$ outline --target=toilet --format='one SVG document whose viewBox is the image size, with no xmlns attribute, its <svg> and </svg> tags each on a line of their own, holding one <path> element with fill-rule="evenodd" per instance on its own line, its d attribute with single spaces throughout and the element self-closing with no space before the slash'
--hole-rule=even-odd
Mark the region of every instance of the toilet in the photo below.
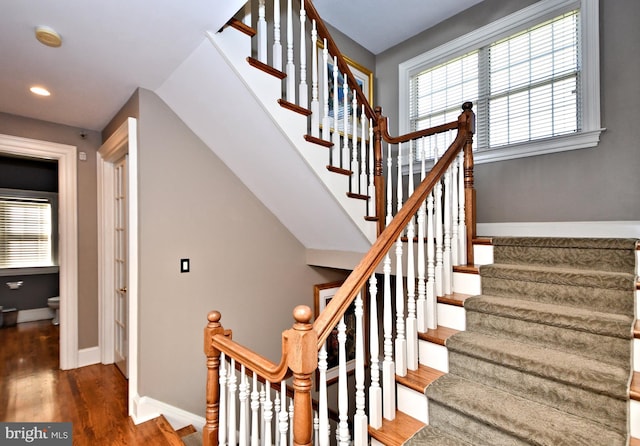
<svg viewBox="0 0 640 446">
<path fill-rule="evenodd" d="M 48 298 L 48 305 L 53 311 L 54 309 L 54 316 L 52 322 L 53 325 L 59 325 L 59 304 L 60 304 L 59 300 L 59 296 L 54 297 Z"/>
</svg>

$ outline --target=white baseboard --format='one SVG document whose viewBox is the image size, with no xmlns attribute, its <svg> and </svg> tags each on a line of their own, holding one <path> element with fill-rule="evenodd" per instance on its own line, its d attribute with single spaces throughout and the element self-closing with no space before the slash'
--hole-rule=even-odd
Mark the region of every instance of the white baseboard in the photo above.
<svg viewBox="0 0 640 446">
<path fill-rule="evenodd" d="M 189 425 L 193 425 L 198 431 L 202 431 L 206 421 L 204 417 L 199 416 L 163 402 L 144 396 L 142 397 L 138 396 L 134 398 L 135 414 L 131 415 L 134 423 L 139 424 L 157 417 L 163 415 L 175 430 L 182 428 Z"/>
<path fill-rule="evenodd" d="M 82 367 L 90 365 L 97 364 L 101 362 L 100 349 L 98 346 L 94 347 L 82 349 L 78 351 L 78 367 Z"/>
<path fill-rule="evenodd" d="M 19 310 L 17 317 L 17 323 L 29 322 L 34 321 L 44 320 L 53 318 L 52 310 L 48 307 L 44 307 L 42 308 L 38 308 L 26 310 Z"/>
<path fill-rule="evenodd" d="M 591 222 L 523 222 L 501 223 L 477 223 L 477 234 L 480 236 L 520 236 L 524 237 L 528 236 L 549 237 L 589 237 L 636 238 L 640 238 L 640 221 L 595 221 Z"/>
</svg>

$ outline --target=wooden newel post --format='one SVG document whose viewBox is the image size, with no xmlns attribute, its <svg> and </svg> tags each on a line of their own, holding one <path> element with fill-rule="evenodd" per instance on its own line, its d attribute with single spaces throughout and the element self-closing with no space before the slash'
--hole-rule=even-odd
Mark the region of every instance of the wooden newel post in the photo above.
<svg viewBox="0 0 640 446">
<path fill-rule="evenodd" d="M 207 358 L 206 406 L 206 422 L 203 431 L 203 446 L 218 446 L 219 410 L 219 381 L 220 351 L 212 346 L 212 337 L 218 334 L 224 334 L 224 329 L 220 323 L 221 313 L 217 311 L 212 311 L 207 315 L 208 323 L 204 330 L 204 351 Z"/>
<path fill-rule="evenodd" d="M 378 235 L 384 230 L 386 222 L 385 221 L 385 188 L 383 172 L 382 136 L 382 126 L 386 127 L 386 123 L 385 119 L 382 115 L 382 108 L 379 106 L 375 108 L 376 120 L 376 124 L 374 128 L 374 182 L 376 202 L 375 204 L 376 216 L 378 219 Z"/>
<path fill-rule="evenodd" d="M 474 164 L 472 148 L 473 140 L 473 136 L 475 132 L 475 115 L 472 110 L 473 103 L 469 102 L 465 102 L 462 106 L 463 112 L 459 118 L 459 128 L 466 128 L 467 137 L 464 148 L 464 173 L 465 195 L 465 215 L 467 235 L 467 265 L 474 265 L 473 239 L 476 237 L 476 192 L 474 188 Z"/>
<path fill-rule="evenodd" d="M 312 444 L 312 424 L 313 420 L 311 392 L 312 386 L 312 375 L 317 367 L 317 341 L 318 337 L 311 324 L 312 312 L 308 306 L 297 306 L 293 313 L 295 321 L 293 328 L 288 330 L 284 333 L 287 343 L 287 365 L 293 373 L 294 403 L 293 428 L 293 445 L 306 446 Z"/>
</svg>

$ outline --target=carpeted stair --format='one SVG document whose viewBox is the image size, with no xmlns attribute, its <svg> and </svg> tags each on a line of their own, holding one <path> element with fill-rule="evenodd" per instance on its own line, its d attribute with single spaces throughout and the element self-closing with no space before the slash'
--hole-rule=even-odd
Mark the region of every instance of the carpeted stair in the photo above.
<svg viewBox="0 0 640 446">
<path fill-rule="evenodd" d="M 628 420 L 629 386 L 632 372 L 631 355 L 634 317 L 635 263 L 635 239 L 493 238 L 494 264 L 480 267 L 482 294 L 465 300 L 467 329 L 449 338 L 446 344 L 449 354 L 449 373 L 433 382 L 426 390 L 429 403 L 429 426 L 406 442 L 406 446 L 433 445 L 538 445 L 615 446 L 628 444 Z"/>
</svg>

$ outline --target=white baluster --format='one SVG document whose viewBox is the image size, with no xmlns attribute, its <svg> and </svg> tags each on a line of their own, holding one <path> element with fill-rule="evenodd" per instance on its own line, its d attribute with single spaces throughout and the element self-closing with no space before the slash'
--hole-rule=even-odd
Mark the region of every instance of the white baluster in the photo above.
<svg viewBox="0 0 640 446">
<path fill-rule="evenodd" d="M 229 391 L 228 414 L 228 442 L 230 446 L 235 446 L 237 443 L 236 409 L 237 377 L 235 371 L 235 361 L 232 357 L 229 372 Z"/>
<path fill-rule="evenodd" d="M 391 299 L 391 288 L 390 284 L 391 272 L 391 261 L 389 252 L 388 251 L 383 262 L 384 285 L 383 308 L 384 357 L 382 371 L 383 405 L 383 417 L 390 420 L 395 419 L 396 406 L 395 403 L 395 365 L 393 361 L 393 321 Z M 387 227 L 392 219 L 392 192 L 391 181 L 387 181 L 387 208 L 386 223 Z M 391 146 L 388 144 L 387 165 L 387 178 L 392 178 L 392 167 Z"/>
<path fill-rule="evenodd" d="M 304 1 L 301 1 L 300 20 L 300 78 L 298 100 L 298 105 L 306 109 L 309 107 L 307 78 L 307 72 L 306 68 L 307 64 L 306 51 L 306 11 L 304 7 Z"/>
<path fill-rule="evenodd" d="M 295 103 L 295 89 L 296 85 L 295 76 L 294 53 L 293 19 L 292 0 L 288 0 L 287 9 L 287 45 L 286 84 L 286 99 L 288 102 Z"/>
<path fill-rule="evenodd" d="M 274 403 L 274 414 L 277 418 L 275 438 L 275 444 L 276 446 L 280 446 L 281 435 L 280 434 L 280 409 L 281 405 L 280 400 L 280 393 L 276 392 Z"/>
<path fill-rule="evenodd" d="M 319 383 L 319 446 L 329 446 L 329 441 L 330 429 L 328 417 L 327 383 L 327 367 L 328 369 L 327 357 L 326 342 L 320 349 L 318 357 Z"/>
<path fill-rule="evenodd" d="M 339 116 L 339 102 L 338 87 L 339 89 L 338 80 L 338 69 L 336 56 L 334 56 L 333 63 L 333 131 L 332 135 L 333 151 L 333 156 L 332 158 L 333 166 L 337 167 L 341 167 L 340 148 Z"/>
<path fill-rule="evenodd" d="M 219 415 L 218 413 L 219 420 L 218 443 L 221 446 L 226 446 L 227 424 L 227 367 L 225 354 L 221 353 L 220 357 L 219 378 Z"/>
<path fill-rule="evenodd" d="M 340 446 L 349 446 L 348 406 L 348 398 L 346 360 L 346 326 L 343 315 L 338 325 L 338 333 L 339 359 L 338 396 L 338 403 L 339 421 L 338 425 L 339 441 Z"/>
<path fill-rule="evenodd" d="M 247 419 L 247 412 L 248 386 L 245 367 L 244 365 L 241 365 L 241 382 L 239 388 L 240 415 L 239 436 L 239 446 L 247 446 L 248 442 L 247 433 L 248 420 Z"/>
<path fill-rule="evenodd" d="M 356 344 L 355 385 L 355 412 L 353 424 L 354 424 L 354 443 L 356 446 L 368 444 L 367 437 L 367 419 L 365 411 L 365 390 L 364 337 L 364 333 L 363 324 L 364 314 L 362 294 L 360 293 L 356 296 L 355 305 L 356 331 L 355 340 Z"/>
<path fill-rule="evenodd" d="M 459 254 L 459 239 L 458 232 L 459 228 L 458 217 L 458 200 L 459 196 L 458 191 L 458 167 L 457 158 L 455 158 L 451 166 L 451 181 L 450 185 L 451 189 L 451 213 L 452 217 L 451 226 L 451 262 L 452 266 L 460 265 Z"/>
<path fill-rule="evenodd" d="M 373 128 L 373 122 L 371 118 L 369 120 L 369 139 L 368 160 L 369 164 L 368 173 L 368 177 L 369 181 L 367 194 L 370 198 L 368 202 L 368 215 L 372 216 L 375 215 L 375 209 L 376 197 L 374 181 L 375 177 L 374 143 Z"/>
<path fill-rule="evenodd" d="M 396 329 L 395 352 L 395 362 L 396 374 L 400 376 L 406 376 L 407 369 L 406 358 L 405 320 L 404 307 L 405 309 L 404 283 L 404 279 L 402 263 L 403 249 L 402 234 L 400 234 L 396 242 L 396 275 L 396 290 L 395 294 L 396 312 Z M 402 162 L 402 144 L 398 145 L 397 166 L 397 185 L 396 189 L 397 197 L 397 212 L 399 212 L 403 205 Z"/>
<path fill-rule="evenodd" d="M 427 198 L 427 273 L 428 277 L 426 293 L 426 321 L 428 330 L 437 328 L 437 304 L 436 287 L 435 264 L 435 232 L 434 228 L 435 224 L 434 219 L 435 210 L 434 197 L 434 192 L 432 189 Z"/>
<path fill-rule="evenodd" d="M 257 31 L 258 46 L 257 47 L 257 58 L 260 62 L 267 63 L 267 24 L 265 16 L 265 0 L 259 0 L 258 12 Z"/>
<path fill-rule="evenodd" d="M 377 279 L 374 272 L 369 279 L 370 307 L 370 315 L 369 326 L 370 338 L 369 342 L 371 359 L 370 371 L 371 377 L 369 393 L 369 424 L 375 429 L 379 429 L 382 425 L 382 391 L 379 381 L 380 377 L 379 366 L 379 342 L 378 321 L 377 298 Z"/>
<path fill-rule="evenodd" d="M 416 279 L 415 274 L 414 243 L 415 232 L 414 217 L 412 217 L 409 222 L 407 228 L 407 236 L 408 240 L 407 247 L 407 309 L 406 332 L 406 367 L 410 370 L 417 370 L 418 366 L 418 345 L 416 313 L 415 286 Z M 413 142 L 409 142 L 409 174 L 408 195 L 411 196 L 414 191 L 413 166 Z M 422 242 L 418 240 L 419 245 Z"/>
<path fill-rule="evenodd" d="M 351 107 L 352 119 L 351 138 L 352 142 L 351 153 L 351 159 L 350 170 L 353 172 L 350 178 L 350 184 L 351 192 L 358 193 L 358 183 L 359 179 L 358 172 L 358 156 L 357 158 L 358 143 L 357 139 L 358 135 L 358 124 L 357 111 L 358 109 L 357 98 L 354 91 Z"/>
<path fill-rule="evenodd" d="M 341 166 L 344 170 L 349 168 L 349 157 L 350 155 L 348 145 L 349 140 L 348 136 L 349 132 L 349 108 L 348 93 L 349 89 L 348 87 L 347 76 L 343 73 L 343 83 L 342 87 L 343 91 L 343 101 L 342 105 L 343 109 L 343 117 L 342 115 L 343 129 L 341 159 Z"/>
<path fill-rule="evenodd" d="M 363 195 L 368 195 L 367 186 L 367 161 L 366 157 L 367 151 L 367 131 L 366 127 L 367 121 L 365 113 L 365 108 L 362 104 L 361 111 L 360 121 L 361 129 L 361 140 L 359 145 L 360 149 L 360 180 L 359 193 Z"/>
<path fill-rule="evenodd" d="M 317 445 L 320 443 L 319 436 L 319 416 L 317 411 L 314 411 L 313 424 L 314 440 L 313 444 Z"/>
<path fill-rule="evenodd" d="M 467 248 L 466 233 L 465 196 L 464 173 L 464 153 L 460 153 L 458 161 L 459 165 L 459 179 L 458 177 L 459 184 L 458 188 L 459 198 L 458 202 L 459 210 L 459 227 L 458 234 L 459 238 L 458 242 L 459 246 L 459 260 L 461 265 L 467 265 Z"/>
<path fill-rule="evenodd" d="M 251 431 L 250 440 L 251 446 L 259 446 L 260 442 L 259 427 L 260 418 L 259 414 L 260 404 L 260 394 L 258 384 L 257 374 L 254 371 L 253 376 L 253 383 L 251 397 Z"/>
<path fill-rule="evenodd" d="M 327 141 L 331 140 L 331 120 L 329 114 L 329 87 L 328 56 L 327 42 L 324 38 L 323 45 L 323 49 L 322 53 L 323 57 L 323 61 L 321 73 L 321 77 L 323 93 L 322 135 L 322 139 Z"/>
<path fill-rule="evenodd" d="M 274 28 L 273 59 L 273 68 L 282 71 L 282 55 L 281 32 L 281 21 L 280 0 L 274 0 Z"/>
<path fill-rule="evenodd" d="M 294 407 L 293 398 L 289 398 L 289 443 L 290 445 L 294 445 L 294 438 L 293 440 L 294 432 L 293 420 L 294 418 Z"/>
<path fill-rule="evenodd" d="M 434 191 L 434 217 L 436 244 L 435 286 L 436 292 L 436 297 L 444 296 L 443 271 L 443 221 L 442 196 L 442 183 L 440 180 L 436 185 Z"/>
<path fill-rule="evenodd" d="M 451 195 L 451 168 L 448 168 L 444 176 L 444 188 L 443 192 L 444 196 L 444 202 L 443 207 L 444 209 L 443 224 L 444 233 L 443 238 L 444 245 L 443 256 L 443 289 L 444 295 L 448 295 L 452 294 L 452 264 L 451 241 L 452 214 Z"/>
<path fill-rule="evenodd" d="M 426 318 L 426 290 L 427 286 L 426 279 L 426 263 L 425 240 L 426 200 L 422 202 L 418 212 L 418 289 L 417 310 L 417 331 L 424 333 L 428 328 Z M 419 141 L 421 164 L 421 180 L 423 180 L 426 174 L 425 163 L 424 140 Z"/>
<path fill-rule="evenodd" d="M 263 440 L 263 445 L 267 446 L 271 446 L 272 442 L 272 430 L 273 408 L 273 404 L 271 401 L 271 386 L 269 381 L 266 381 L 265 386 L 265 391 L 264 414 L 264 427 L 262 432 Z"/>
<path fill-rule="evenodd" d="M 319 92 L 318 85 L 318 63 L 317 40 L 317 33 L 315 18 L 312 22 L 311 44 L 312 46 L 312 81 L 311 120 L 311 135 L 318 138 L 320 134 L 320 128 L 319 130 L 320 123 L 319 100 L 318 96 Z"/>
<path fill-rule="evenodd" d="M 281 381 L 280 401 L 279 424 L 279 428 L 280 438 L 279 442 L 280 446 L 284 446 L 287 445 L 287 437 L 289 417 L 288 414 L 286 400 L 287 402 L 286 391 L 286 381 Z"/>
</svg>

